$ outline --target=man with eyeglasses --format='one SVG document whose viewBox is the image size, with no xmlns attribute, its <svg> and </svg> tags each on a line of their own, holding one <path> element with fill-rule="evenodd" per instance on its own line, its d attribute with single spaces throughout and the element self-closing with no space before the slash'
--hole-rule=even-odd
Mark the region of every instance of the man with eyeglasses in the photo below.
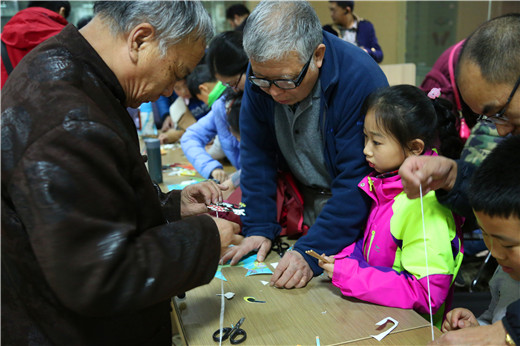
<svg viewBox="0 0 520 346">
<path fill-rule="evenodd" d="M 515 135 L 520 134 L 520 94 L 518 90 L 520 82 L 520 14 L 508 14 L 491 20 L 481 25 L 466 41 L 460 55 L 456 73 L 457 83 L 462 97 L 474 113 L 481 114 L 477 120 L 494 124 L 500 136 Z M 417 198 L 420 194 L 419 187 L 422 183 L 422 191 L 423 195 L 432 190 L 436 190 L 438 200 L 463 216 L 472 218 L 472 212 L 467 202 L 465 191 L 470 178 L 476 166 L 467 162 L 451 160 L 440 156 L 431 158 L 421 157 L 409 157 L 401 167 L 399 173 L 402 178 L 404 190 L 409 198 Z"/>
<path fill-rule="evenodd" d="M 224 262 L 230 259 L 233 265 L 251 250 L 258 250 L 258 260 L 263 261 L 281 227 L 277 222 L 276 199 L 277 171 L 290 171 L 294 177 L 304 200 L 304 223 L 310 227 L 307 234 L 297 241 L 292 251 L 285 253 L 271 279 L 271 285 L 288 288 L 305 286 L 312 277 L 323 272 L 316 260 L 304 252 L 310 248 L 320 253 L 335 254 L 357 238 L 368 213 L 368 203 L 356 186 L 369 169 L 363 156 L 363 116 L 359 111 L 366 96 L 376 89 L 388 85 L 386 78 L 376 62 L 362 50 L 324 31 L 314 10 L 307 1 L 284 2 L 262 1 L 249 16 L 244 32 L 244 48 L 250 60 L 240 119 L 241 141 L 241 186 L 247 214 L 241 218 L 246 239 L 240 245 L 231 248 L 223 257 Z"/>
</svg>

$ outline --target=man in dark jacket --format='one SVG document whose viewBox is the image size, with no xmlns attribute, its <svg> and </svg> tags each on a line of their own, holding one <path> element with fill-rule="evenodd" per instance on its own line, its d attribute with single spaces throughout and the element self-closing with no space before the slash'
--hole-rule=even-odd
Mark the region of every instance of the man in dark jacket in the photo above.
<svg viewBox="0 0 520 346">
<path fill-rule="evenodd" d="M 243 233 L 247 236 L 241 246 L 231 248 L 222 260 L 232 259 L 233 264 L 251 250 L 258 249 L 258 259 L 262 261 L 281 229 L 276 219 L 276 179 L 278 170 L 288 170 L 293 174 L 302 193 L 304 202 L 304 223 L 310 227 L 308 233 L 297 241 L 293 251 L 287 252 L 280 262 L 270 282 L 278 287 L 304 287 L 313 276 L 323 272 L 315 259 L 304 253 L 311 248 L 319 253 L 335 254 L 355 240 L 362 229 L 368 213 L 368 202 L 356 186 L 369 170 L 363 152 L 363 125 L 364 115 L 359 111 L 367 95 L 374 90 L 388 85 L 386 78 L 377 63 L 362 51 L 323 31 L 316 13 L 307 2 L 282 2 L 264 1 L 257 6 L 248 19 L 244 33 L 244 48 L 250 59 L 250 65 L 240 117 L 241 143 L 241 184 L 247 215 L 243 217 Z"/>
<path fill-rule="evenodd" d="M 35 47 L 42 42 L 60 32 L 68 23 L 66 19 L 70 12 L 70 5 L 69 1 L 31 1 L 26 9 L 20 11 L 13 16 L 5 25 L 1 34 L 2 48 L 1 73 L 1 87 L 3 87 L 10 73 L 18 64 L 23 57 Z"/>
<path fill-rule="evenodd" d="M 214 277 L 222 247 L 239 242 L 238 225 L 206 215 L 186 217 L 207 211 L 206 203 L 218 201 L 222 196 L 216 184 L 209 182 L 194 185 L 178 193 L 163 194 L 151 181 L 141 154 L 134 124 L 126 109 L 171 93 L 176 80 L 184 78 L 202 58 L 206 42 L 213 32 L 211 21 L 200 2 L 107 1 L 95 3 L 93 20 L 79 31 L 71 25 L 30 52 L 14 71 L 2 92 L 2 345 L 171 345 L 170 298 L 209 281 Z"/>
</svg>

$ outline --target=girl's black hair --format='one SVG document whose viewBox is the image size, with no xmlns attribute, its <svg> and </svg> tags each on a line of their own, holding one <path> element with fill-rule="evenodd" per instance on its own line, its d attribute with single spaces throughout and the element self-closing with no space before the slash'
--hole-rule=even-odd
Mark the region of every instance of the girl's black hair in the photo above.
<svg viewBox="0 0 520 346">
<path fill-rule="evenodd" d="M 226 31 L 214 37 L 210 43 L 207 54 L 207 63 L 213 76 L 217 73 L 224 76 L 234 76 L 242 73 L 246 71 L 249 60 L 244 50 L 242 40 L 242 31 Z"/>
<path fill-rule="evenodd" d="M 425 144 L 425 150 L 437 148 L 442 155 L 454 159 L 459 159 L 463 144 L 458 135 L 456 128 L 456 116 L 451 110 L 451 104 L 447 100 L 440 98 L 430 99 L 425 92 L 412 85 L 397 85 L 376 90 L 367 97 L 362 108 L 363 115 L 369 110 L 374 111 L 377 124 L 391 134 L 405 148 L 412 139 L 422 139 Z"/>
<path fill-rule="evenodd" d="M 227 120 L 230 127 L 232 131 L 237 132 L 235 133 L 240 134 L 239 119 L 241 104 L 242 97 L 243 93 L 242 91 L 238 91 L 238 92 L 226 95 L 226 104 Z"/>
</svg>

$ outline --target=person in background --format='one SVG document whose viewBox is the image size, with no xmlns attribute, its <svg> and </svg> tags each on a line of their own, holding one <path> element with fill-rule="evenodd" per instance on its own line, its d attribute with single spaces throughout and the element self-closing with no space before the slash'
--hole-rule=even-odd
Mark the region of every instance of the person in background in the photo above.
<svg viewBox="0 0 520 346">
<path fill-rule="evenodd" d="M 240 142 L 240 133 L 239 120 L 240 116 L 241 102 L 243 94 L 243 91 L 239 91 L 232 96 L 226 103 L 227 120 L 231 134 Z M 235 189 L 240 186 L 240 176 L 241 170 L 237 170 L 226 180 L 221 183 L 228 188 L 225 193 L 231 192 Z"/>
<path fill-rule="evenodd" d="M 442 326 L 443 335 L 435 340 L 432 344 L 441 345 L 475 345 L 479 344 L 494 345 L 520 345 L 520 184 L 518 184 L 518 173 L 520 169 L 520 135 L 514 135 L 505 139 L 487 156 L 474 175 L 468 189 L 469 201 L 481 227 L 484 235 L 484 240 L 493 257 L 498 261 L 499 265 L 490 282 L 490 289 L 492 298 L 488 309 L 477 320 L 470 310 L 462 308 L 458 308 L 449 312 Z"/>
<path fill-rule="evenodd" d="M 176 105 L 172 106 L 168 109 L 168 113 L 159 137 L 161 144 L 176 143 L 182 136 L 188 127 L 192 125 L 197 121 L 208 114 L 213 104 L 222 94 L 226 88 L 222 84 L 217 82 L 211 75 L 206 64 L 199 64 L 186 78 L 175 83 L 175 94 L 180 95 L 173 102 L 181 103 L 181 105 Z M 182 114 L 170 114 L 171 111 L 178 112 L 182 112 Z M 226 154 L 218 154 L 222 157 Z M 182 110 L 178 111 L 177 106 Z"/>
<path fill-rule="evenodd" d="M 226 31 L 214 37 L 209 46 L 206 60 L 212 74 L 227 87 L 231 88 L 236 92 L 243 91 L 247 80 L 246 72 L 249 61 L 243 46 L 243 35 L 241 31 Z"/>
<path fill-rule="evenodd" d="M 211 108 L 216 100 L 223 94 L 226 89 L 226 87 L 212 75 L 208 65 L 203 64 L 198 66 L 197 66 L 187 78 L 187 84 L 190 94 L 206 104 Z"/>
<path fill-rule="evenodd" d="M 230 25 L 232 29 L 239 31 L 243 31 L 248 17 L 250 13 L 249 9 L 243 4 L 235 4 L 230 6 L 226 10 L 226 19 Z"/>
<path fill-rule="evenodd" d="M 450 308 L 453 295 L 453 282 L 462 262 L 460 231 L 463 220 L 438 202 L 433 192 L 424 196 L 423 201 L 408 199 L 403 192 L 398 170 L 407 156 L 437 156 L 436 149 L 448 156 L 457 158 L 462 148 L 456 129 L 456 118 L 451 111 L 451 104 L 439 98 L 439 89 L 432 89 L 427 96 L 423 91 L 413 85 L 398 85 L 373 92 L 365 101 L 362 112 L 366 114 L 364 128 L 365 142 L 364 153 L 369 164 L 374 170 L 357 185 L 373 200 L 363 237 L 336 255 L 326 257 L 330 263 L 318 262 L 338 288 L 347 296 L 382 305 L 415 310 L 429 320 L 430 297 L 434 324 L 440 328 L 445 312 Z M 424 238 L 421 208 L 424 203 L 424 225 L 426 236 Z"/>
<path fill-rule="evenodd" d="M 327 26 L 327 29 L 331 28 L 336 31 L 337 35 L 344 40 L 353 44 L 361 48 L 375 60 L 376 62 L 381 63 L 383 59 L 383 52 L 378 42 L 373 24 L 365 19 L 359 17 L 353 12 L 354 6 L 354 1 L 329 1 L 329 10 L 334 24 Z"/>
<path fill-rule="evenodd" d="M 25 55 L 29 53 L 32 49 L 42 42 L 60 32 L 68 23 L 66 19 L 70 13 L 71 8 L 69 1 L 30 1 L 27 8 L 18 12 L 6 23 L 0 36 L 1 40 L 1 87 L 3 87 L 11 72 L 15 68 Z"/>
<path fill-rule="evenodd" d="M 182 190 L 164 194 L 151 180 L 141 153 L 135 126 L 126 109 L 171 94 L 176 80 L 185 78 L 202 58 L 207 41 L 213 34 L 212 21 L 200 1 L 102 1 L 94 4 L 94 18 L 79 31 L 72 24 L 33 50 L 15 69 L 2 90 L 1 118 L 2 242 L 2 345 L 171 345 L 170 301 L 172 297 L 212 281 L 224 248 L 240 242 L 239 225 L 207 215 L 207 204 L 223 201 L 220 186 L 211 181 L 191 185 Z"/>
<path fill-rule="evenodd" d="M 179 97 L 184 102 L 194 118 L 197 120 L 201 118 L 208 113 L 210 109 L 207 104 L 193 96 L 189 91 L 187 83 L 187 78 L 175 82 L 174 89 L 174 93 L 168 97 L 162 96 L 155 102 L 159 113 L 160 121 L 156 121 L 156 125 L 158 125 L 162 133 L 174 127 L 173 121 L 170 116 L 170 107 Z"/>
<path fill-rule="evenodd" d="M 368 172 L 369 168 L 362 153 L 363 141 L 362 131 L 363 117 L 360 111 L 364 99 L 374 90 L 388 85 L 387 79 L 375 61 L 359 49 L 322 30 L 318 17 L 309 3 L 304 1 L 287 2 L 261 1 L 251 14 L 244 30 L 244 48 L 250 60 L 240 118 L 241 184 L 242 200 L 246 205 L 246 216 L 241 217 L 245 239 L 241 245 L 231 248 L 221 260 L 236 264 L 245 254 L 258 249 L 257 260 L 264 260 L 281 228 L 277 220 L 276 191 L 278 170 L 292 173 L 304 200 L 304 223 L 310 227 L 307 234 L 297 240 L 293 251 L 286 252 L 271 279 L 271 285 L 288 288 L 305 286 L 312 277 L 323 272 L 316 260 L 306 254 L 306 250 L 313 249 L 320 253 L 335 254 L 358 238 L 368 213 L 368 201 L 357 188 L 357 184 Z"/>
<path fill-rule="evenodd" d="M 213 178 L 220 182 L 228 180 L 229 176 L 220 162 L 206 152 L 205 147 L 214 137 L 218 138 L 221 147 L 227 158 L 236 169 L 240 170 L 240 142 L 231 134 L 227 120 L 226 101 L 233 99 L 233 93 L 243 91 L 245 80 L 245 72 L 248 61 L 242 45 L 242 32 L 236 31 L 227 31 L 218 35 L 210 42 L 207 55 L 207 62 L 211 73 L 226 86 L 230 89 L 230 93 L 222 96 L 215 102 L 210 113 L 195 124 L 189 127 L 181 139 L 182 150 L 195 169 L 205 178 Z"/>
</svg>

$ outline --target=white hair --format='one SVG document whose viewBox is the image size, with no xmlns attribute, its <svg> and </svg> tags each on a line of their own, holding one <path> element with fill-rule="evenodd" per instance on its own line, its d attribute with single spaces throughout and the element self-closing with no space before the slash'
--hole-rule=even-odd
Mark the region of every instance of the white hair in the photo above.
<svg viewBox="0 0 520 346">
<path fill-rule="evenodd" d="M 214 33 L 213 26 L 209 15 L 204 8 L 200 1 L 97 1 L 94 7 L 94 11 L 95 15 L 99 15 L 104 19 L 109 19 L 107 23 L 112 33 L 116 35 L 123 33 L 129 33 L 135 26 L 145 22 L 151 25 L 155 28 L 161 54 L 165 55 L 169 47 L 178 43 L 190 35 L 193 35 L 194 40 L 203 39 L 206 43 L 210 40 Z"/>
<path fill-rule="evenodd" d="M 264 62 L 268 60 L 279 60 L 285 57 L 288 53 L 293 51 L 297 52 L 302 63 L 306 62 L 323 39 L 320 21 L 314 10 L 307 1 L 269 1 L 265 0 L 259 3 L 248 18 L 244 30 L 244 36 L 243 45 L 249 59 L 258 62 Z"/>
</svg>

